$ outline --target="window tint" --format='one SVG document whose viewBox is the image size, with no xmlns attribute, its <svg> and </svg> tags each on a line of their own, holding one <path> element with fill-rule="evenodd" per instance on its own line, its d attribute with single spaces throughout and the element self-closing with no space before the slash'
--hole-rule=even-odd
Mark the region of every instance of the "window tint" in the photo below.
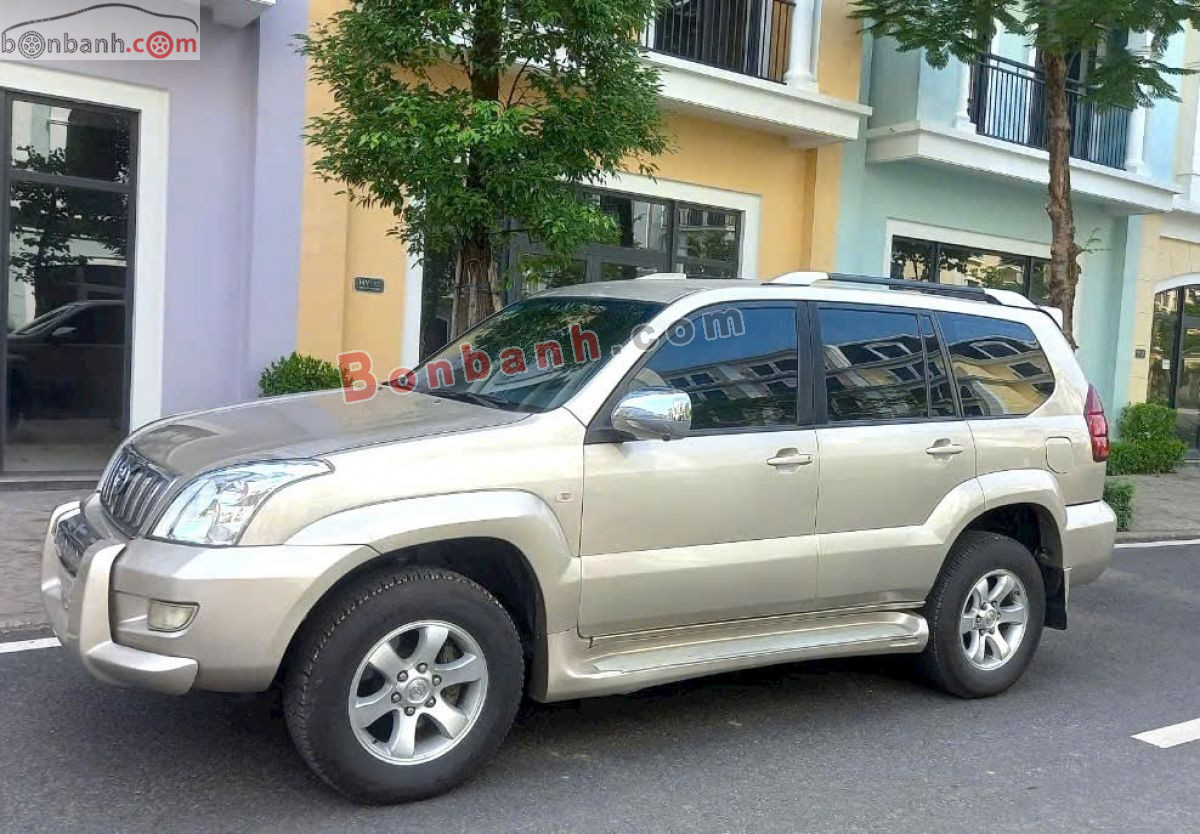
<svg viewBox="0 0 1200 834">
<path fill-rule="evenodd" d="M 1023 324 L 978 316 L 941 313 L 939 317 L 942 332 L 947 344 L 965 416 L 988 417 L 1029 414 L 1043 404 L 1054 390 L 1054 378 L 1048 361 L 1030 328 Z"/>
<path fill-rule="evenodd" d="M 870 420 L 888 420 L 928 417 L 928 406 L 922 340 L 916 314 L 837 308 L 821 308 L 818 313 L 822 337 L 827 399 L 827 417 L 830 422 Z"/>
<path fill-rule="evenodd" d="M 672 341 L 664 340 L 644 367 L 635 376 L 630 389 L 667 385 L 688 394 L 693 406 L 692 431 L 761 427 L 794 426 L 797 421 L 797 341 L 796 308 L 791 304 L 775 306 L 738 306 L 711 308 L 689 317 L 686 325 L 671 329 Z M 691 339 L 680 338 L 690 331 Z"/>
</svg>

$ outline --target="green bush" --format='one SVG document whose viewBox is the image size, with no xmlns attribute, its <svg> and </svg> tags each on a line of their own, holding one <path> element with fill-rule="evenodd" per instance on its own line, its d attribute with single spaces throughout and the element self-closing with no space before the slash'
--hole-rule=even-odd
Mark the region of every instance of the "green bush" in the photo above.
<svg viewBox="0 0 1200 834">
<path fill-rule="evenodd" d="M 260 376 L 259 386 L 262 397 L 334 389 L 343 387 L 343 378 L 340 369 L 335 365 L 322 359 L 293 352 L 290 356 L 280 358 L 267 367 Z"/>
<path fill-rule="evenodd" d="M 1103 499 L 1113 510 L 1117 518 L 1117 530 L 1126 532 L 1131 526 L 1133 519 L 1133 498 L 1135 487 L 1131 481 L 1109 480 L 1104 484 Z"/>
<path fill-rule="evenodd" d="M 1123 411 L 1118 423 L 1118 430 L 1121 440 L 1112 442 L 1107 469 L 1109 475 L 1152 474 L 1173 472 L 1182 460 L 1186 449 L 1186 444 L 1175 435 L 1177 412 L 1166 406 L 1154 403 L 1141 403 L 1127 406 Z"/>
</svg>

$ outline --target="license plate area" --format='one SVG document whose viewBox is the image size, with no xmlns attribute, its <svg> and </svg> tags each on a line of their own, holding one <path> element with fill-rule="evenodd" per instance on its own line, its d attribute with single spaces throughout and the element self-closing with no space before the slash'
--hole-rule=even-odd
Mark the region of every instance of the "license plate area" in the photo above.
<svg viewBox="0 0 1200 834">
<path fill-rule="evenodd" d="M 59 521 L 55 530 L 54 539 L 60 563 L 65 573 L 72 581 L 77 574 L 84 555 L 87 549 L 99 539 L 82 514 L 76 514 Z"/>
</svg>

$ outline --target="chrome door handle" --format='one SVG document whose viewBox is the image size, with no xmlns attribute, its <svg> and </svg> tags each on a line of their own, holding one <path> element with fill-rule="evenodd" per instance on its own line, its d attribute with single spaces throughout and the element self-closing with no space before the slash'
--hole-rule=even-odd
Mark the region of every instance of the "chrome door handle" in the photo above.
<svg viewBox="0 0 1200 834">
<path fill-rule="evenodd" d="M 777 456 L 770 458 L 766 461 L 767 465 L 774 467 L 796 467 L 811 464 L 813 461 L 813 455 L 809 454 L 795 453 L 782 453 Z"/>
<path fill-rule="evenodd" d="M 965 447 L 946 440 L 947 441 L 938 441 L 932 446 L 926 449 L 926 454 L 936 457 L 958 455 L 965 451 Z"/>
</svg>

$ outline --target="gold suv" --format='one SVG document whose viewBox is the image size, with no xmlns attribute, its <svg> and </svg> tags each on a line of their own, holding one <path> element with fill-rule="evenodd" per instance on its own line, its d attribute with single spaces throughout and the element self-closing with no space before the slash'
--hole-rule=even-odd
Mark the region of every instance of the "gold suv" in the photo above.
<svg viewBox="0 0 1200 834">
<path fill-rule="evenodd" d="M 413 370 L 362 367 L 352 390 L 280 398 L 169 418 L 139 429 L 116 452 L 95 495 L 55 510 L 45 545 L 42 590 L 54 631 L 97 679 L 178 694 L 197 689 L 248 693 L 281 684 L 291 736 L 304 759 L 335 789 L 364 802 L 404 801 L 440 793 L 477 771 L 503 740 L 523 693 L 541 702 L 604 695 L 733 669 L 837 656 L 911 652 L 932 683 L 960 697 L 992 696 L 1013 684 L 1029 665 L 1044 627 L 1066 628 L 1068 588 L 1097 578 L 1111 559 L 1116 520 L 1101 498 L 1109 437 L 1103 409 L 1051 314 L 1009 292 L 796 272 L 768 282 L 691 280 L 671 275 L 555 289 L 512 304 Z"/>
</svg>

